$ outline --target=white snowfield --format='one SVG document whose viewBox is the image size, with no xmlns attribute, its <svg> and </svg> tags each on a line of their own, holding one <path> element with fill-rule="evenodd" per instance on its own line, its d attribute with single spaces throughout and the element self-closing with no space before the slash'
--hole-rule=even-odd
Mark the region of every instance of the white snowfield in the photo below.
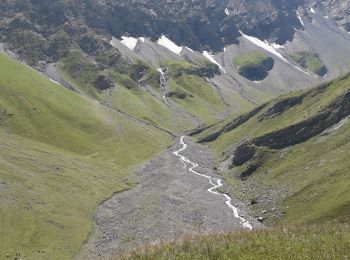
<svg viewBox="0 0 350 260">
<path fill-rule="evenodd" d="M 283 49 L 284 47 L 284 46 L 274 43 L 272 43 L 271 46 L 276 49 Z"/>
<path fill-rule="evenodd" d="M 310 8 L 310 12 L 312 13 L 316 13 L 316 12 L 311 6 Z"/>
<path fill-rule="evenodd" d="M 282 60 L 288 63 L 288 61 L 279 53 L 277 51 L 274 47 L 265 41 L 266 42 L 264 42 L 259 39 L 252 36 L 245 35 L 244 33 L 240 31 L 240 32 L 244 38 L 245 38 L 251 42 L 256 45 L 273 54 L 278 57 Z"/>
<path fill-rule="evenodd" d="M 187 145 L 184 141 L 185 136 L 181 136 L 180 143 L 183 147 L 172 153 L 179 158 L 180 161 L 183 165 L 185 169 L 189 163 L 191 165 L 189 169 L 189 171 L 195 174 L 207 179 L 212 186 L 212 187 L 208 189 L 208 192 L 213 193 L 211 194 L 222 196 L 225 198 L 225 202 L 228 207 L 232 210 L 233 216 L 239 220 L 241 225 L 245 228 L 252 230 L 253 228 L 251 224 L 245 219 L 239 215 L 238 210 L 237 208 L 232 205 L 232 200 L 230 196 L 226 194 L 215 191 L 219 188 L 223 186 L 222 181 L 221 179 L 210 177 L 212 176 L 205 175 L 195 171 L 194 169 L 200 165 L 196 163 L 191 162 L 188 158 L 179 153 L 187 149 Z"/>
<path fill-rule="evenodd" d="M 301 23 L 304 28 L 304 22 L 303 22 L 299 12 L 298 11 L 297 9 L 296 12 L 297 17 Z"/>
<path fill-rule="evenodd" d="M 127 47 L 132 50 L 134 50 L 138 42 L 138 39 L 133 37 L 122 36 L 122 38 L 121 43 L 122 43 Z"/>
<path fill-rule="evenodd" d="M 156 42 L 160 45 L 164 47 L 178 55 L 180 55 L 180 54 L 182 50 L 184 48 L 177 45 L 169 39 L 164 35 L 162 35 L 160 39 Z"/>
<path fill-rule="evenodd" d="M 230 12 L 228 8 L 225 9 L 225 13 L 228 17 L 230 14 Z"/>
<path fill-rule="evenodd" d="M 203 56 L 205 56 L 208 60 L 217 65 L 220 69 L 221 70 L 226 74 L 226 70 L 215 60 L 214 56 L 209 53 L 210 52 L 204 51 L 203 52 Z"/>
<path fill-rule="evenodd" d="M 196 52 L 194 50 L 186 46 L 185 48 L 190 51 L 192 52 Z"/>
<path fill-rule="evenodd" d="M 279 53 L 276 49 L 278 49 L 283 48 L 283 46 L 272 44 L 271 45 L 266 41 L 264 42 L 257 38 L 250 36 L 246 35 L 242 32 L 240 30 L 240 32 L 244 38 L 245 38 L 254 44 L 273 54 L 279 58 L 286 63 L 290 65 L 294 68 L 306 74 L 310 75 L 311 74 L 307 72 L 295 65 L 290 62 Z"/>
</svg>

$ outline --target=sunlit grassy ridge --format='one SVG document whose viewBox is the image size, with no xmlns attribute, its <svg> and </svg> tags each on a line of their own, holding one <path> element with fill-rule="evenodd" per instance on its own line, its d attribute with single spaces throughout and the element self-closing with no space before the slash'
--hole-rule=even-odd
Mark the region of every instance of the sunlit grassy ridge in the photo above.
<svg viewBox="0 0 350 260">
<path fill-rule="evenodd" d="M 161 259 L 205 259 L 209 260 L 220 259 L 284 259 L 349 259 L 350 241 L 350 230 L 349 225 L 329 224 L 319 226 L 279 228 L 259 231 L 212 235 L 206 235 L 169 243 L 146 247 L 128 254 L 122 255 L 119 259 L 138 259 L 142 260 Z"/>
<path fill-rule="evenodd" d="M 163 132 L 130 119 L 87 98 L 74 93 L 44 78 L 35 71 L 11 59 L 4 55 L 0 55 L 0 105 L 1 109 L 0 130 L 0 201 L 1 205 L 0 212 L 1 223 L 0 232 L 0 260 L 8 254 L 13 258 L 17 252 L 32 259 L 70 259 L 78 250 L 90 231 L 97 204 L 111 196 L 113 192 L 120 191 L 132 185 L 127 179 L 128 172 L 141 162 L 150 158 L 171 142 L 169 136 Z"/>
<path fill-rule="evenodd" d="M 340 221 L 348 221 L 350 214 L 350 176 L 348 170 L 350 166 L 349 162 L 350 138 L 349 139 L 350 125 L 347 119 L 321 133 L 282 149 L 271 149 L 267 147 L 256 147 L 256 155 L 240 166 L 235 166 L 222 173 L 227 183 L 234 187 L 235 195 L 250 202 L 255 197 L 258 201 L 268 194 L 274 197 L 267 206 L 257 204 L 251 207 L 255 213 L 265 217 L 268 223 L 283 222 L 308 223 L 321 222 L 336 219 Z M 231 130 L 224 132 L 214 141 L 208 144 L 216 150 L 219 160 L 230 157 L 238 144 L 259 138 L 267 134 L 272 134 L 302 122 L 307 122 L 332 104 L 339 102 L 350 90 L 350 78 L 347 76 L 330 84 L 325 84 L 309 91 L 292 93 L 281 97 L 269 102 L 254 113 L 244 121 Z M 213 126 L 199 135 L 199 139 L 210 134 L 219 131 L 233 119 L 229 120 Z M 240 178 L 241 174 L 249 169 L 254 164 L 259 166 L 244 182 Z M 274 213 L 270 209 L 274 207 L 285 213 L 282 218 L 276 218 Z M 304 128 L 311 131 L 314 126 L 306 123 Z M 292 134 L 302 135 L 301 130 Z M 338 113 L 340 108 L 335 108 L 334 114 Z M 280 138 L 288 138 L 288 136 L 280 136 Z M 317 123 L 322 125 L 322 120 Z M 243 189 L 249 189 L 248 193 Z M 267 211 L 264 215 L 261 211 Z M 348 99 L 341 102 L 348 102 Z"/>
<path fill-rule="evenodd" d="M 349 89 L 349 78 L 344 78 L 346 79 L 338 80 L 331 84 L 325 84 L 329 87 L 322 86 L 311 90 L 294 92 L 274 99 L 266 104 L 266 106 L 248 120 L 248 121 L 236 128 L 223 134 L 213 143 L 211 145 L 217 152 L 219 154 L 230 148 L 233 144 L 246 137 L 251 138 L 261 136 L 267 133 L 272 132 L 302 121 L 316 114 L 333 100 Z M 287 109 L 277 116 L 269 118 L 268 120 L 260 120 L 259 117 L 265 113 L 277 103 L 290 98 L 301 96 L 302 95 L 306 96 L 300 100 L 301 101 Z M 226 124 L 230 123 L 234 118 L 228 118 L 225 121 L 213 126 L 202 133 L 198 138 L 205 136 L 213 132 L 222 128 Z"/>
</svg>

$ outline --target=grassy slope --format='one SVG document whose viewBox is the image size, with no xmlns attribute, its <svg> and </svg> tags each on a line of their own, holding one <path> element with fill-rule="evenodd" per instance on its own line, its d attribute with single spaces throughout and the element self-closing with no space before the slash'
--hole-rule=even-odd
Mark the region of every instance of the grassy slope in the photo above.
<svg viewBox="0 0 350 260">
<path fill-rule="evenodd" d="M 173 119 L 171 110 L 162 102 L 158 99 L 144 91 L 133 81 L 125 75 L 120 74 L 116 72 L 111 72 L 110 77 L 117 82 L 117 86 L 112 90 L 111 106 L 121 110 L 136 117 L 175 132 L 181 131 L 184 129 L 191 129 L 195 127 L 193 123 L 184 119 L 175 121 Z M 119 79 L 123 77 L 123 80 Z"/>
<path fill-rule="evenodd" d="M 193 75 L 185 75 L 169 81 L 169 91 L 173 91 L 181 93 L 183 92 L 187 94 L 186 99 L 181 99 L 174 97 L 171 98 L 180 106 L 192 114 L 197 116 L 202 122 L 207 123 L 211 123 L 215 121 L 223 110 L 224 106 L 221 101 L 218 95 L 204 80 L 197 76 Z"/>
<path fill-rule="evenodd" d="M 336 218 L 340 220 L 347 220 L 350 216 L 350 178 L 348 171 L 350 164 L 347 159 L 350 155 L 350 124 L 346 121 L 344 125 L 327 136 L 316 136 L 287 150 L 263 150 L 262 165 L 246 182 L 242 182 L 235 177 L 248 166 L 249 162 L 241 167 L 236 167 L 224 174 L 226 179 L 234 188 L 240 197 L 249 200 L 254 197 L 269 193 L 269 189 L 279 187 L 286 189 L 286 197 L 277 201 L 276 205 L 287 213 L 281 221 L 287 223 L 294 222 L 299 223 L 323 221 Z M 301 103 L 290 108 L 278 116 L 261 121 L 257 118 L 264 113 L 275 104 L 285 98 L 299 95 L 303 92 L 289 94 L 268 103 L 267 107 L 234 130 L 222 135 L 214 142 L 210 144 L 216 151 L 219 157 L 222 153 L 232 151 L 235 144 L 244 139 L 250 139 L 288 126 L 304 120 L 315 114 L 337 97 L 350 89 L 350 78 L 345 78 L 332 84 L 323 91 L 317 89 L 309 91 Z M 204 136 L 220 128 L 224 123 L 207 130 L 200 135 Z M 249 192 L 243 192 L 241 187 L 248 188 Z M 267 213 L 267 217 L 271 217 L 274 213 Z M 257 211 L 264 210 L 257 205 Z"/>
<path fill-rule="evenodd" d="M 246 232 L 213 235 L 190 238 L 182 241 L 171 242 L 166 244 L 146 247 L 140 250 L 121 256 L 120 259 L 140 259 L 144 260 L 159 259 L 206 259 L 210 260 L 219 259 L 284 259 L 348 259 L 348 253 L 350 249 L 350 229 L 349 225 L 334 225 L 328 224 L 319 226 L 286 228 L 280 228 L 262 231 Z"/>
<path fill-rule="evenodd" d="M 98 75 L 98 68 L 86 58 L 77 50 L 70 53 L 70 55 L 62 60 L 60 67 L 63 74 L 68 80 L 78 87 L 80 91 L 90 97 L 101 102 L 105 102 L 109 100 L 111 106 L 138 118 L 146 121 L 174 132 L 192 129 L 196 126 L 191 122 L 185 119 L 175 122 L 172 117 L 172 112 L 166 105 L 156 98 L 144 91 L 140 89 L 139 85 L 126 74 L 122 74 L 112 69 L 103 73 L 107 75 L 116 83 L 116 87 L 112 90 L 112 98 L 109 97 L 109 91 L 99 92 L 94 88 L 93 83 Z M 159 83 L 156 79 L 154 69 L 149 68 L 149 85 L 155 89 Z"/>
<path fill-rule="evenodd" d="M 219 154 L 232 147 L 233 144 L 246 137 L 251 138 L 257 137 L 276 130 L 283 128 L 301 121 L 314 115 L 320 110 L 345 91 L 349 89 L 348 83 L 350 79 L 344 79 L 346 80 L 337 81 L 329 87 L 325 91 L 311 90 L 306 98 L 299 104 L 285 111 L 280 116 L 261 121 L 257 118 L 264 113 L 276 103 L 285 99 L 300 95 L 305 92 L 301 91 L 293 92 L 275 99 L 268 103 L 266 107 L 247 122 L 239 127 L 221 136 L 212 146 L 216 151 Z M 225 124 L 232 121 L 231 117 L 219 125 L 214 127 L 201 134 L 204 136 Z"/>
<path fill-rule="evenodd" d="M 233 62 L 236 66 L 241 68 L 247 66 L 261 66 L 263 61 L 269 58 L 268 57 L 266 54 L 258 51 L 254 51 L 252 52 L 251 52 L 239 55 L 234 58 Z"/>
<path fill-rule="evenodd" d="M 179 106 L 200 119 L 204 123 L 212 123 L 219 118 L 220 113 L 222 113 L 224 106 L 217 92 L 203 80 L 204 79 L 196 75 L 191 75 L 186 73 L 186 70 L 190 69 L 192 65 L 186 61 L 178 62 L 166 61 L 168 62 L 164 62 L 163 66 L 168 68 L 172 77 L 168 83 L 169 93 L 174 92 L 172 93 L 186 94 L 186 98 L 182 99 L 172 96 L 171 97 Z M 199 65 L 205 66 L 204 62 Z"/>
<path fill-rule="evenodd" d="M 22 255 L 35 259 L 70 259 L 79 249 L 90 230 L 97 204 L 110 196 L 113 192 L 122 190 L 130 186 L 126 178 L 129 170 L 151 157 L 170 143 L 169 137 L 162 132 L 136 123 L 121 115 L 45 79 L 35 71 L 11 59 L 4 55 L 0 55 L 0 106 L 13 116 L 0 119 L 0 203 L 1 231 L 0 238 L 0 259 L 8 253 L 13 257 L 15 253 L 21 251 Z"/>
<path fill-rule="evenodd" d="M 243 183 L 234 176 L 246 165 L 234 168 L 224 176 L 227 182 L 233 185 L 236 191 L 243 187 L 248 188 L 248 192 L 235 194 L 244 199 L 249 199 L 254 197 L 253 193 L 267 194 L 269 190 L 275 186 L 288 188 L 287 196 L 276 203 L 274 207 L 282 207 L 286 212 L 278 227 L 250 232 L 201 236 L 157 245 L 151 245 L 121 256 L 120 259 L 348 259 L 350 248 L 349 224 L 350 214 L 350 178 L 348 171 L 350 164 L 348 159 L 350 155 L 350 122 L 344 121 L 326 135 L 318 135 L 305 142 L 296 145 L 284 151 L 266 149 L 262 167 Z M 253 138 L 285 127 L 304 120 L 315 114 L 345 92 L 350 90 L 350 77 L 336 81 L 325 89 L 320 88 L 305 92 L 292 93 L 269 102 L 266 107 L 239 127 L 223 135 L 216 141 L 209 144 L 216 149 L 219 158 L 223 151 L 232 151 L 232 145 L 245 138 Z M 291 107 L 276 117 L 258 120 L 259 117 L 280 101 L 301 94 L 305 95 L 302 102 Z M 219 123 L 202 132 L 199 137 L 205 136 L 220 129 L 233 119 L 229 119 L 225 122 Z"/>
<path fill-rule="evenodd" d="M 77 87 L 80 91 L 88 96 L 98 100 L 102 99 L 94 87 L 94 82 L 99 74 L 97 66 L 88 58 L 82 54 L 80 50 L 72 50 L 60 63 L 60 71 L 62 71 L 64 76 Z"/>
<path fill-rule="evenodd" d="M 243 183 L 234 176 L 246 165 L 234 168 L 224 176 L 227 182 L 234 186 L 234 190 L 238 191 L 243 187 L 248 188 L 248 192 L 239 192 L 235 194 L 244 199 L 249 199 L 258 194 L 267 194 L 269 189 L 275 186 L 288 188 L 287 196 L 276 203 L 274 207 L 282 207 L 287 212 L 280 222 L 284 226 L 270 229 L 257 231 L 203 236 L 157 245 L 148 246 L 136 251 L 123 255 L 120 259 L 348 259 L 350 247 L 349 225 L 350 209 L 350 178 L 348 171 L 350 164 L 348 160 L 350 153 L 350 122 L 345 121 L 327 135 L 319 135 L 284 151 L 266 149 L 262 167 Z M 268 103 L 266 107 L 239 127 L 223 135 L 216 141 L 210 144 L 217 151 L 219 158 L 223 151 L 232 151 L 232 144 L 236 143 L 243 139 L 256 137 L 301 121 L 315 114 L 340 95 L 350 90 L 350 78 L 348 77 L 332 84 L 324 90 L 317 89 L 306 92 L 292 93 Z M 291 107 L 276 117 L 263 120 L 257 118 L 278 102 L 287 98 L 302 94 L 305 95 L 303 102 Z M 225 122 L 218 123 L 199 135 L 204 136 L 216 131 L 232 120 L 230 119 Z M 317 223 L 318 224 L 305 226 L 301 223 Z"/>
<path fill-rule="evenodd" d="M 307 52 L 298 52 L 290 54 L 290 57 L 296 62 L 300 64 L 306 63 L 304 67 L 309 70 L 315 73 L 318 73 L 324 66 L 324 65 L 320 59 L 316 54 Z"/>
</svg>

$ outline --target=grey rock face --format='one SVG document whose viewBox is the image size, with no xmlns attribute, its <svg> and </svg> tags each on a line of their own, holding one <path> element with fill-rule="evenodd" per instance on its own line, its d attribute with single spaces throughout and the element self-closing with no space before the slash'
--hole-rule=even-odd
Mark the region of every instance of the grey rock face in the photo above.
<svg viewBox="0 0 350 260">
<path fill-rule="evenodd" d="M 350 32 L 350 2 L 345 0 L 326 0 L 322 1 L 318 0 L 305 0 L 304 6 L 304 9 L 307 9 L 311 7 L 316 11 L 322 12 L 324 16 L 326 16 L 335 21 L 341 27 L 345 30 L 349 32 Z"/>
</svg>

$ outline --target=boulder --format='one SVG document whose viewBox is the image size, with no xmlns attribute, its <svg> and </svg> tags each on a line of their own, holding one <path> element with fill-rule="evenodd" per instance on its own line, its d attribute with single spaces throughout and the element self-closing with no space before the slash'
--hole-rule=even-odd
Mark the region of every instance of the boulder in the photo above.
<svg viewBox="0 0 350 260">
<path fill-rule="evenodd" d="M 99 75 L 96 79 L 94 83 L 95 87 L 99 90 L 101 91 L 109 89 L 114 87 L 114 82 L 105 76 L 103 75 Z"/>
</svg>

